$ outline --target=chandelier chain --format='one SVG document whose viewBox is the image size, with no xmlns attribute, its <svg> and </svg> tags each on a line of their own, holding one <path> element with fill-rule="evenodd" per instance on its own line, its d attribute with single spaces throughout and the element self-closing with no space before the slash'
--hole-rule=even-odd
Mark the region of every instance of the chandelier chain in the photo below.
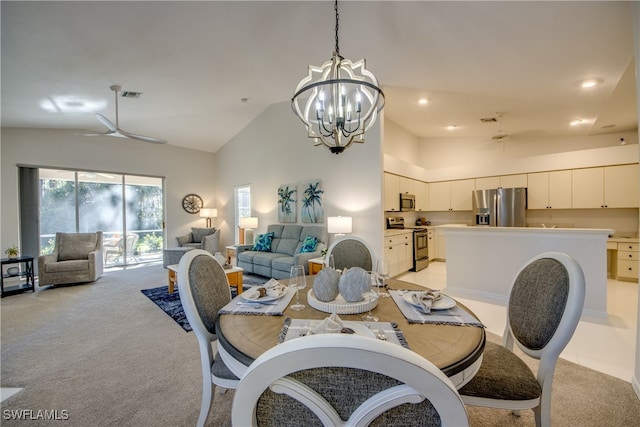
<svg viewBox="0 0 640 427">
<path fill-rule="evenodd" d="M 336 17 L 335 32 L 335 50 L 337 55 L 340 56 L 339 47 L 339 38 L 338 34 L 339 28 L 339 20 L 338 5 L 338 1 L 336 0 L 334 6 L 335 13 Z"/>
</svg>

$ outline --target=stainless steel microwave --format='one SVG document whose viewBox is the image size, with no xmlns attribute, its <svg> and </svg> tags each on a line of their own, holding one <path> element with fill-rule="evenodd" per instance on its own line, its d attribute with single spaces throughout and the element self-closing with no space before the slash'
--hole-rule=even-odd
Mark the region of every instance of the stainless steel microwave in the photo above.
<svg viewBox="0 0 640 427">
<path fill-rule="evenodd" d="M 404 193 L 400 193 L 400 211 L 415 211 L 415 195 Z"/>
</svg>

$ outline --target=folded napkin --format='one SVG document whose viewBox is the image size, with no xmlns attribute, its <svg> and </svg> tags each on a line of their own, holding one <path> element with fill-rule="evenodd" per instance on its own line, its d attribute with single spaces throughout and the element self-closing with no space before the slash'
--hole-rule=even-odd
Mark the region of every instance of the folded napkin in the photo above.
<svg viewBox="0 0 640 427">
<path fill-rule="evenodd" d="M 318 324 L 309 330 L 311 334 L 334 333 L 339 333 L 343 328 L 343 322 L 337 314 L 333 313 L 328 317 L 323 320 Z"/>
<path fill-rule="evenodd" d="M 430 290 L 429 291 L 413 293 L 411 297 L 413 303 L 419 306 L 425 313 L 430 314 L 433 302 L 438 300 L 442 298 L 442 294 L 438 291 Z"/>
<path fill-rule="evenodd" d="M 256 288 L 256 292 L 247 294 L 245 297 L 246 299 L 257 300 L 266 296 L 273 297 L 279 297 L 283 295 L 287 292 L 288 288 L 274 279 L 270 279 L 269 281 L 262 286 Z"/>
</svg>

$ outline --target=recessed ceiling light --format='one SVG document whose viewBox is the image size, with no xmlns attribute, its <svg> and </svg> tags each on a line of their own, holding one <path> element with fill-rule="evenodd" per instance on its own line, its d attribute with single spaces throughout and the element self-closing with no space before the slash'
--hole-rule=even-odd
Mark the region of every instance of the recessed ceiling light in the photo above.
<svg viewBox="0 0 640 427">
<path fill-rule="evenodd" d="M 420 98 L 422 99 L 419 99 L 418 103 L 420 104 L 418 105 L 424 105 L 428 104 L 428 99 L 424 98 Z"/>
<path fill-rule="evenodd" d="M 596 86 L 601 83 L 602 83 L 602 80 L 600 79 L 586 79 L 581 82 L 581 87 L 586 89 L 595 87 Z"/>
<path fill-rule="evenodd" d="M 574 120 L 569 123 L 571 127 L 572 126 L 575 126 L 587 124 L 590 122 L 584 119 L 576 119 L 578 120 Z"/>
<path fill-rule="evenodd" d="M 450 125 L 446 127 L 447 130 L 452 131 L 457 129 L 459 127 L 456 125 Z"/>
</svg>

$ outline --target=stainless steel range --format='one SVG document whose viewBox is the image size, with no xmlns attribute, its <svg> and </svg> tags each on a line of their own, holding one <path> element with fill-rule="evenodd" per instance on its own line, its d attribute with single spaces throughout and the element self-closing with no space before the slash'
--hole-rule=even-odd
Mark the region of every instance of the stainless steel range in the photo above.
<svg viewBox="0 0 640 427">
<path fill-rule="evenodd" d="M 405 227 L 404 221 L 404 217 L 389 217 L 387 220 L 387 229 L 402 229 L 409 228 L 413 229 L 414 245 L 414 258 L 413 271 L 419 271 L 427 267 L 429 263 L 428 242 L 428 229 L 425 227 Z"/>
</svg>

